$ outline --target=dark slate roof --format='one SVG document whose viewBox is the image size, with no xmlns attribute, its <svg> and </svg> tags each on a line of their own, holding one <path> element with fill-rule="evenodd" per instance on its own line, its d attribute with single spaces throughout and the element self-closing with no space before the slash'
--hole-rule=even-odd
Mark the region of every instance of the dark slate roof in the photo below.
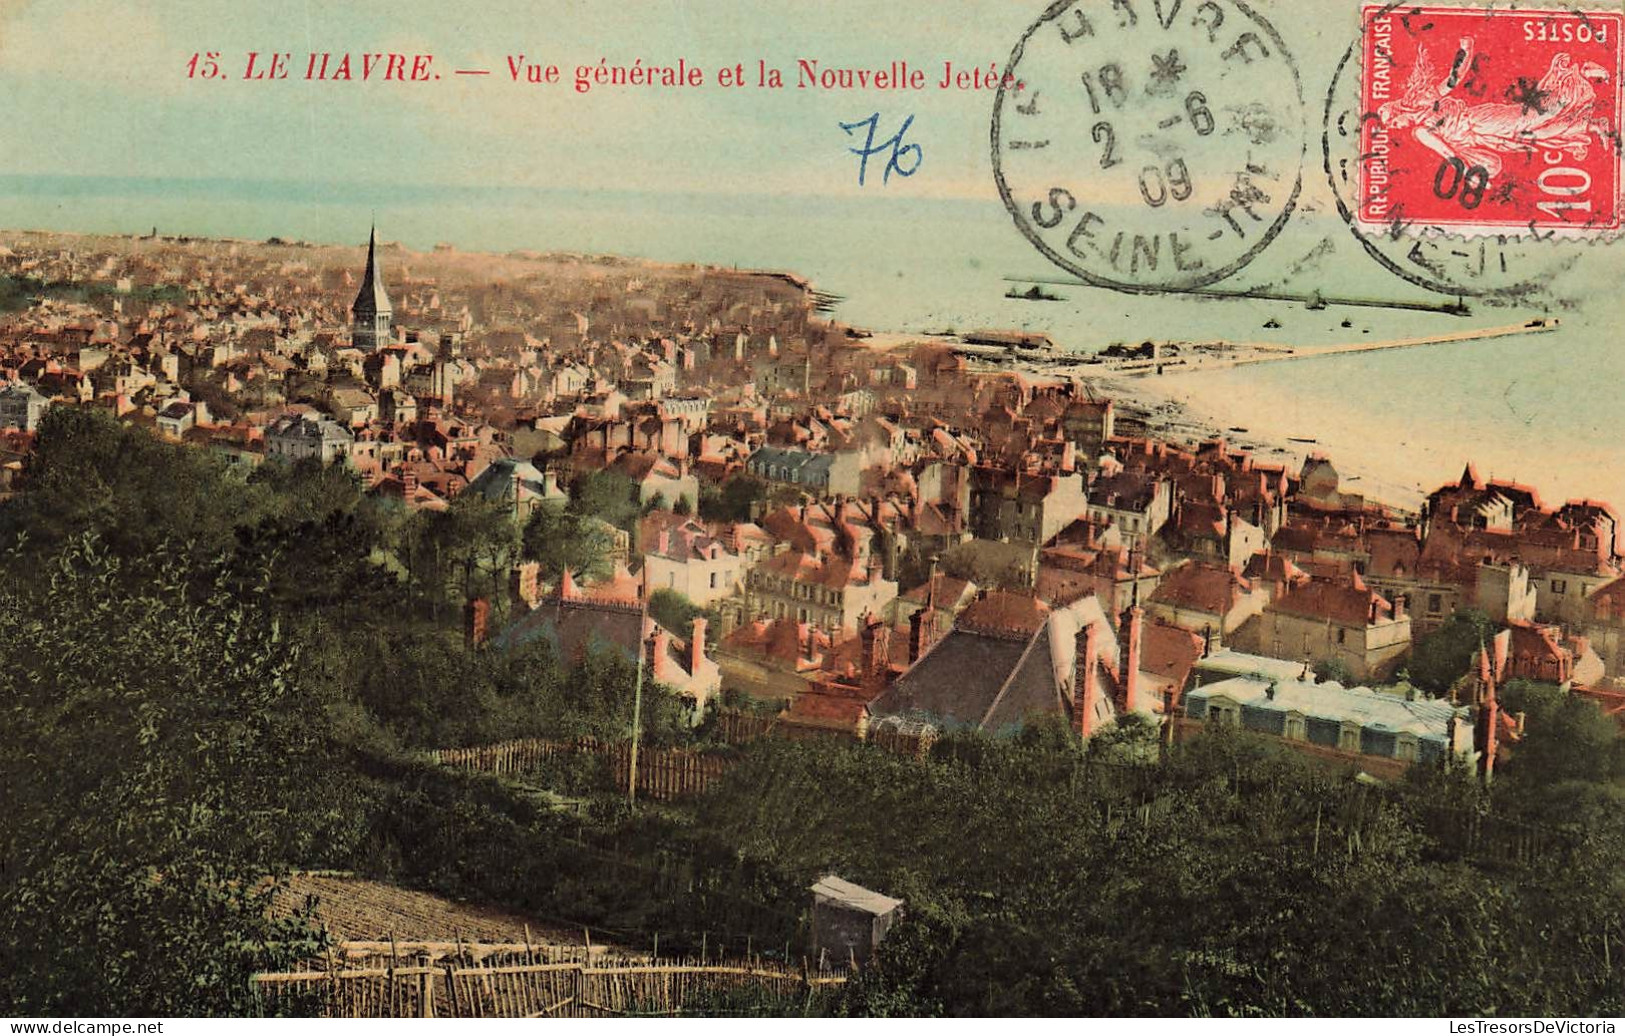
<svg viewBox="0 0 1625 1036">
<path fill-rule="evenodd" d="M 956 629 L 943 638 L 903 676 L 869 705 L 872 716 L 894 715 L 910 719 L 926 719 L 947 727 L 972 727 L 994 732 L 1019 725 L 1028 715 L 1064 711 L 1060 689 L 1056 686 L 1049 642 L 1049 627 L 1047 623 L 1030 635 L 994 634 L 977 630 Z"/>
<path fill-rule="evenodd" d="M 835 460 L 834 455 L 764 446 L 751 455 L 747 463 L 752 471 L 770 471 L 781 470 L 785 474 L 773 476 L 778 480 L 802 483 L 822 483 L 828 481 L 828 473 Z"/>
<path fill-rule="evenodd" d="M 381 268 L 376 260 L 376 233 L 375 228 L 370 232 L 366 265 L 359 293 L 352 308 L 352 313 L 370 315 L 391 311 L 391 304 L 384 286 Z"/>
<path fill-rule="evenodd" d="M 494 461 L 468 484 L 467 491 L 475 493 L 492 502 L 503 503 L 513 501 L 518 494 L 515 487 L 516 481 L 521 491 L 542 499 L 547 496 L 544 475 L 532 463 L 512 458 L 501 458 Z"/>
<path fill-rule="evenodd" d="M 554 598 L 546 601 L 502 632 L 492 644 L 499 650 L 512 650 L 541 637 L 550 641 L 558 659 L 566 665 L 571 665 L 594 650 L 612 648 L 630 660 L 636 660 L 643 639 L 645 618 L 638 607 L 571 601 L 562 603 Z"/>
</svg>

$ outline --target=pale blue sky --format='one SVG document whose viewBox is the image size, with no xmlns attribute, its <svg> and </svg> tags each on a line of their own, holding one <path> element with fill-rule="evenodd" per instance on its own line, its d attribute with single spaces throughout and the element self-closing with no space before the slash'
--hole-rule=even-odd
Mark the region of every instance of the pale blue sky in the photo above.
<svg viewBox="0 0 1625 1036">
<path fill-rule="evenodd" d="M 992 94 L 936 91 L 890 97 L 707 87 L 699 91 L 593 90 L 514 84 L 506 78 L 506 56 L 519 53 L 562 65 L 567 76 L 582 62 L 691 59 L 713 77 L 718 66 L 763 58 L 791 73 L 798 57 L 851 66 L 907 58 L 936 82 L 945 59 L 964 66 L 1005 61 L 1015 41 L 1044 5 L 1006 0 L 837 0 L 827 4 L 725 0 L 501 0 L 453 4 L 438 0 L 247 3 L 239 0 L 0 0 L 0 93 L 8 109 L 0 173 L 252 178 L 581 188 L 607 184 L 639 190 L 851 194 L 857 189 L 837 124 L 881 111 L 888 122 L 916 115 L 912 136 L 927 152 L 922 174 L 891 188 L 917 196 L 992 197 L 986 138 Z M 311 51 L 431 51 L 445 80 L 422 85 L 204 82 L 185 79 L 185 62 L 197 50 L 219 50 L 235 76 L 249 50 L 295 52 L 296 75 Z M 1298 55 L 1311 100 L 1357 24 L 1353 3 L 1279 4 L 1269 12 Z M 449 73 L 460 64 L 491 68 L 489 79 L 459 79 Z"/>
</svg>

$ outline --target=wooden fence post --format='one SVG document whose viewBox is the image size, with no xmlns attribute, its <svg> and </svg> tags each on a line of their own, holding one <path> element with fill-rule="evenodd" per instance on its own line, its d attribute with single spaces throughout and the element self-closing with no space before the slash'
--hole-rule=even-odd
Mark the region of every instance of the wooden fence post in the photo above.
<svg viewBox="0 0 1625 1036">
<path fill-rule="evenodd" d="M 421 954 L 419 958 L 419 966 L 423 969 L 418 977 L 419 991 L 419 1018 L 435 1018 L 434 1007 L 434 974 L 430 967 L 430 957 L 426 954 Z"/>
<path fill-rule="evenodd" d="M 448 1017 L 458 1018 L 465 1017 L 462 1013 L 461 1006 L 461 1000 L 458 994 L 455 979 L 455 961 L 448 960 L 444 965 L 447 987 L 447 996 L 451 1006 L 451 1013 Z"/>
</svg>

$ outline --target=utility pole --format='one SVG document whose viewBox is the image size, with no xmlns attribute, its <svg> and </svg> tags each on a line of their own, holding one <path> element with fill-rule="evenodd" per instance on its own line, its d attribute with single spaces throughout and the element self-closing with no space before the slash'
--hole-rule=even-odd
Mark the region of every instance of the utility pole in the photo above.
<svg viewBox="0 0 1625 1036">
<path fill-rule="evenodd" d="M 640 635 L 634 687 L 634 708 L 629 766 L 628 791 L 627 795 L 629 805 L 634 804 L 636 795 L 638 754 L 641 726 L 641 693 L 649 638 L 642 635 L 648 620 L 647 596 L 644 596 L 639 628 Z"/>
</svg>

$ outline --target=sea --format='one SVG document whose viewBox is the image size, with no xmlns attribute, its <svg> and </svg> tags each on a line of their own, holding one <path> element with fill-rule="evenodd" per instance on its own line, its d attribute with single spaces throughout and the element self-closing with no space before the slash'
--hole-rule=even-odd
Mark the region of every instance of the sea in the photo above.
<svg viewBox="0 0 1625 1036">
<path fill-rule="evenodd" d="M 1503 308 L 1466 299 L 1469 315 L 1389 308 L 1384 303 L 1437 304 L 1456 302 L 1397 280 L 1370 260 L 1335 216 L 1307 205 L 1257 262 L 1217 289 L 1236 297 L 1126 294 L 1080 285 L 1031 249 L 997 199 L 926 199 L 888 191 L 841 197 L 401 186 L 236 180 L 168 180 L 109 177 L 0 176 L 0 227 L 78 232 L 290 239 L 361 246 L 374 219 L 381 237 L 422 251 L 442 242 L 470 251 L 538 250 L 638 256 L 655 260 L 795 271 L 841 299 L 834 314 L 846 323 L 877 330 L 916 332 L 1004 328 L 1044 331 L 1066 350 L 1087 354 L 1118 342 L 1219 340 L 1313 345 L 1389 340 L 1556 318 L 1558 332 L 1262 365 L 1167 377 L 1174 394 L 1240 438 L 1293 439 L 1330 455 L 1340 471 L 1420 492 L 1455 477 L 1470 460 L 1482 474 L 1533 484 L 1549 502 L 1582 497 L 1625 504 L 1625 439 L 1618 428 L 1625 357 L 1620 341 L 1625 245 L 1579 244 L 1565 281 L 1532 305 Z M 1244 294 L 1253 288 L 1283 294 L 1359 297 L 1377 306 L 1268 301 Z M 1056 301 L 1012 299 L 1040 283 Z"/>
</svg>

